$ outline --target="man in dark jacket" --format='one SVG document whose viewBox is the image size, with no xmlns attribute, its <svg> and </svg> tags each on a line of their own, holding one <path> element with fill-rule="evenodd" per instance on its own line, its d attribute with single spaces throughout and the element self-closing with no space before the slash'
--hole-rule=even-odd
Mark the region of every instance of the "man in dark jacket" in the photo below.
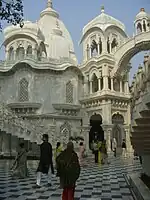
<svg viewBox="0 0 150 200">
<path fill-rule="evenodd" d="M 47 174 L 48 182 L 48 185 L 51 186 L 51 178 L 48 174 L 49 174 L 49 168 L 51 165 L 51 171 L 53 175 L 54 173 L 54 171 L 52 157 L 53 157 L 52 150 L 52 146 L 48 141 L 48 136 L 49 135 L 45 134 L 43 136 L 43 142 L 40 146 L 40 160 L 39 165 L 37 171 L 37 180 L 36 184 L 39 188 L 40 186 L 42 172 L 43 174 Z"/>
</svg>

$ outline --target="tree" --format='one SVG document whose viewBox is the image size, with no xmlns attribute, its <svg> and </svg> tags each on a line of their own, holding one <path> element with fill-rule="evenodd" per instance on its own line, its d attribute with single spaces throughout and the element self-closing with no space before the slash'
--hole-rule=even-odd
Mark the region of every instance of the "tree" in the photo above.
<svg viewBox="0 0 150 200">
<path fill-rule="evenodd" d="M 23 27 L 23 1 L 21 0 L 0 0 L 0 30 L 2 30 L 2 21 L 7 21 L 5 22 L 10 23 L 14 25 L 20 24 L 20 27 Z"/>
</svg>

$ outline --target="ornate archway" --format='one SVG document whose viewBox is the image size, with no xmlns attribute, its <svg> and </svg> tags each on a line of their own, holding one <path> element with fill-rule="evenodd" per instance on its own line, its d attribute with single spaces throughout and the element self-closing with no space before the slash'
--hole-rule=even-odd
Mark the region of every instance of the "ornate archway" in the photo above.
<svg viewBox="0 0 150 200">
<path fill-rule="evenodd" d="M 94 126 L 95 124 L 98 125 L 96 124 L 101 125 L 102 123 L 102 116 L 100 114 L 96 114 L 96 113 L 90 117 L 90 126 Z"/>
<path fill-rule="evenodd" d="M 146 32 L 144 32 L 137 35 L 131 38 L 119 48 L 118 49 L 114 55 L 115 57 L 116 63 L 114 68 L 111 73 L 112 73 L 112 75 L 122 74 L 126 69 L 126 68 L 132 57 L 138 53 L 143 51 L 147 51 L 150 50 L 150 31 Z"/>
<path fill-rule="evenodd" d="M 104 134 L 103 130 L 101 126 L 102 122 L 102 116 L 100 114 L 96 114 L 95 112 L 95 114 L 91 116 L 90 120 L 90 124 L 91 128 L 89 134 L 89 146 L 91 149 L 91 145 L 92 141 L 96 140 L 101 141 L 105 140 L 104 139 Z"/>
</svg>

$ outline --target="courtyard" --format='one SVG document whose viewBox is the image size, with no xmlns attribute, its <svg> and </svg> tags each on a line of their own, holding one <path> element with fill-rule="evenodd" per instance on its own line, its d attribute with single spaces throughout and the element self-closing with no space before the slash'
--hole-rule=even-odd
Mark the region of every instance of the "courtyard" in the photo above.
<svg viewBox="0 0 150 200">
<path fill-rule="evenodd" d="M 135 199 L 133 195 L 129 185 L 125 178 L 127 174 L 136 173 L 141 172 L 141 166 L 138 160 L 134 160 L 132 155 L 131 157 L 125 159 L 120 157 L 115 158 L 111 157 L 109 165 L 97 166 L 94 162 L 92 156 L 84 161 L 84 165 L 82 168 L 80 177 L 77 183 L 75 195 L 75 200 L 92 200 L 96 199 L 101 200 L 133 200 Z M 56 176 L 52 178 L 52 186 L 48 188 L 46 177 L 43 176 L 42 183 L 42 187 L 35 190 L 36 174 L 36 169 L 39 161 L 28 161 L 28 167 L 30 176 L 25 179 L 18 179 L 16 180 L 11 178 L 11 174 L 9 169 L 10 169 L 12 162 L 7 160 L 0 160 L 0 200 L 40 200 L 44 199 L 51 200 L 60 200 L 62 191 L 59 187 L 59 180 Z"/>
</svg>

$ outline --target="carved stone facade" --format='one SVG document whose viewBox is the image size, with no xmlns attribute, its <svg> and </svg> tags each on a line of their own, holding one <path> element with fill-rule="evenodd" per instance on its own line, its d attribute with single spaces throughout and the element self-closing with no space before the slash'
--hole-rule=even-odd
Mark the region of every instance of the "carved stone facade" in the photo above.
<svg viewBox="0 0 150 200">
<path fill-rule="evenodd" d="M 140 65 L 138 70 L 133 79 L 133 81 L 131 86 L 132 102 L 131 106 L 132 120 L 132 132 L 131 130 L 132 136 L 132 143 L 138 155 L 142 157 L 143 163 L 143 172 L 150 176 L 150 161 L 149 163 L 150 155 L 150 127 L 149 123 L 150 115 L 150 86 L 149 82 L 150 78 L 150 56 L 146 55 L 145 55 L 144 59 L 143 66 Z"/>
<path fill-rule="evenodd" d="M 71 136 L 75 136 L 82 135 L 85 140 L 86 150 L 88 151 L 88 139 L 89 124 L 91 116 L 96 113 L 101 115 L 105 132 L 105 137 L 107 141 L 108 149 L 110 151 L 111 138 L 116 137 L 119 148 L 121 145 L 122 139 L 126 139 L 129 152 L 131 150 L 130 137 L 130 127 L 131 123 L 130 114 L 130 101 L 131 95 L 129 89 L 129 71 L 131 67 L 129 61 L 131 57 L 140 51 L 150 49 L 150 30 L 148 25 L 149 17 L 142 21 L 143 27 L 146 22 L 146 29 L 143 28 L 139 34 L 135 24 L 135 36 L 129 38 L 125 31 L 125 26 L 119 21 L 108 15 L 104 12 L 104 8 L 101 9 L 101 14 L 84 27 L 81 42 L 83 49 L 83 62 L 78 67 L 71 36 L 63 23 L 59 18 L 59 14 L 52 8 L 52 4 L 48 4 L 46 9 L 41 12 L 39 20 L 35 23 L 25 21 L 20 35 L 20 27 L 9 26 L 4 31 L 5 60 L 0 63 L 0 100 L 6 113 L 7 107 L 9 107 L 9 113 L 5 119 L 1 111 L 1 130 L 13 138 L 12 140 L 16 141 L 16 137 L 21 138 L 32 143 L 36 150 L 34 142 L 38 144 L 41 142 L 41 137 L 43 133 L 48 133 L 51 141 L 55 148 L 56 141 L 60 141 L 65 145 Z M 11 120 L 11 128 L 9 125 L 8 120 Z M 148 16 L 145 11 L 141 11 Z M 136 20 L 140 20 L 137 15 Z"/>
</svg>

